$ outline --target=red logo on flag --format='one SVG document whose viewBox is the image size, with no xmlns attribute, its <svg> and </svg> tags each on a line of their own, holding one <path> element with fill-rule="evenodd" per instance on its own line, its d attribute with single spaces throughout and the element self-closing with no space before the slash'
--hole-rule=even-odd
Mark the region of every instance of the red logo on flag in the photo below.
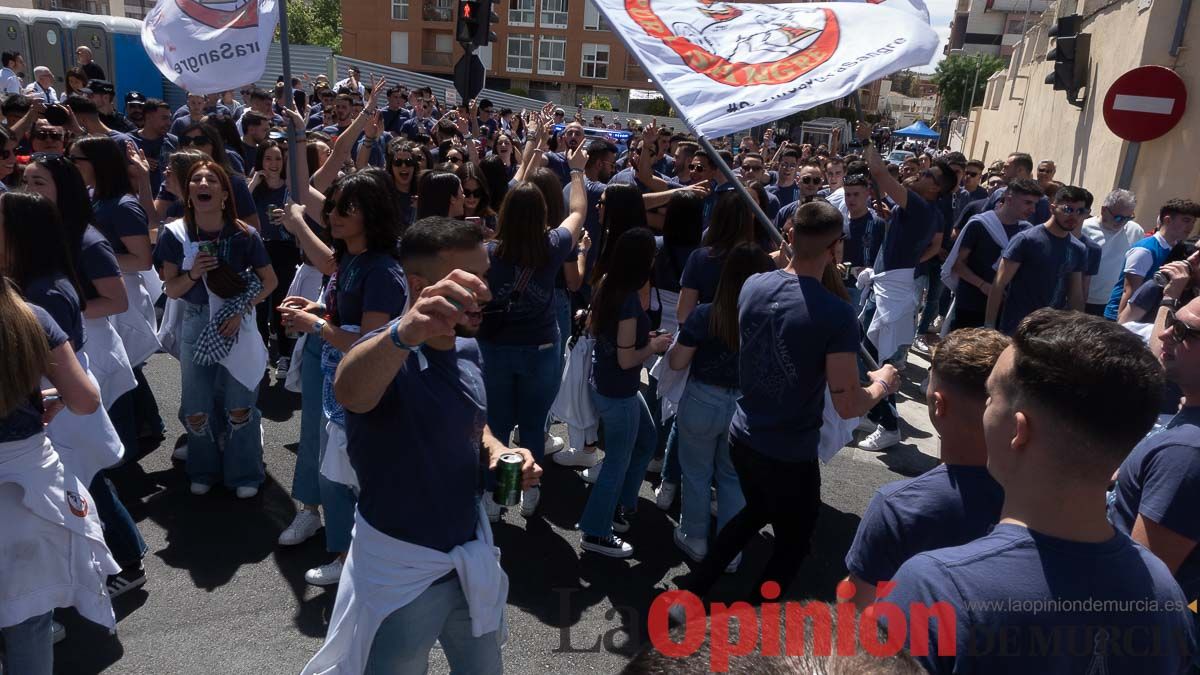
<svg viewBox="0 0 1200 675">
<path fill-rule="evenodd" d="M 86 517 L 89 511 L 89 506 L 87 500 L 81 495 L 72 491 L 67 491 L 66 496 L 67 504 L 70 511 L 77 517 Z"/>
<path fill-rule="evenodd" d="M 692 69 L 719 83 L 731 86 L 746 86 L 787 83 L 801 77 L 827 61 L 837 49 L 841 36 L 836 14 L 827 9 L 759 4 L 736 5 L 718 0 L 697 0 L 693 19 L 668 24 L 651 8 L 651 0 L 625 0 L 625 8 L 630 17 L 650 36 L 659 39 L 674 52 Z"/>
<path fill-rule="evenodd" d="M 257 6 L 258 0 L 175 0 L 176 5 L 189 17 L 205 25 L 216 29 L 239 28 L 250 28 L 258 25 Z"/>
</svg>

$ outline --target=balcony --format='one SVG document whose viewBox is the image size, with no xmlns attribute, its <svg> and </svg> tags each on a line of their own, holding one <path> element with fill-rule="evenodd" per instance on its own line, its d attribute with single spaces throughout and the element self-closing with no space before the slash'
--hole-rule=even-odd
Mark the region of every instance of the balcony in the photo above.
<svg viewBox="0 0 1200 675">
<path fill-rule="evenodd" d="M 425 22 L 451 22 L 454 18 L 454 9 L 450 7 L 448 2 L 432 0 L 426 0 L 422 6 L 422 17 Z"/>
<path fill-rule="evenodd" d="M 988 0 L 987 7 L 988 11 L 1012 13 L 1023 12 L 1028 11 L 1034 14 L 1039 14 L 1047 10 L 1050 4 L 1049 0 Z"/>
<path fill-rule="evenodd" d="M 452 65 L 453 55 L 452 53 L 433 51 L 422 51 L 421 56 L 421 63 L 423 66 L 436 67 L 449 67 Z"/>
</svg>

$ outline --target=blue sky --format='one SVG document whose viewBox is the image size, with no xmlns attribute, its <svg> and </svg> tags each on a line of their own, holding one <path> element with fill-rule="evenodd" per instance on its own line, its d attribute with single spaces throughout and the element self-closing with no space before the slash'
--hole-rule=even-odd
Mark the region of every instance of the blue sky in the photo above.
<svg viewBox="0 0 1200 675">
<path fill-rule="evenodd" d="M 938 50 L 934 60 L 926 67 L 914 69 L 920 72 L 927 72 L 932 73 L 938 61 L 943 58 L 942 49 L 948 40 L 950 31 L 949 25 L 953 17 L 955 4 L 955 0 L 925 0 L 929 11 L 931 25 L 939 35 L 940 40 Z"/>
</svg>

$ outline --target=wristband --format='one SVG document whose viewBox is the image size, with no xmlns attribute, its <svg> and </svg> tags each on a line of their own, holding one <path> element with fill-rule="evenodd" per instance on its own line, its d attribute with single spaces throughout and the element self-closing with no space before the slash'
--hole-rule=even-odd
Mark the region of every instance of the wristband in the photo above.
<svg viewBox="0 0 1200 675">
<path fill-rule="evenodd" d="M 403 342 L 399 335 L 399 327 L 400 321 L 396 320 L 391 326 L 389 330 L 389 335 L 394 346 L 399 349 L 411 352 L 418 352 L 423 346 L 423 342 L 416 345 L 409 345 Z"/>
<path fill-rule="evenodd" d="M 875 383 L 879 384 L 883 387 L 884 391 L 884 395 L 886 396 L 891 394 L 891 390 L 889 385 L 886 381 L 881 379 L 876 379 Z"/>
<path fill-rule="evenodd" d="M 325 319 L 317 319 L 310 334 L 315 335 L 320 335 L 327 323 Z"/>
<path fill-rule="evenodd" d="M 192 277 L 191 273 L 192 269 L 193 268 L 189 268 L 186 273 L 187 277 L 194 283 L 199 281 L 201 279 Z"/>
<path fill-rule="evenodd" d="M 575 174 L 577 173 L 582 174 L 586 173 L 584 169 L 576 168 L 571 168 L 570 170 L 570 174 Z"/>
<path fill-rule="evenodd" d="M 1180 303 L 1179 299 L 1166 296 L 1164 296 L 1159 304 L 1159 308 L 1166 308 L 1173 311 L 1179 308 Z"/>
</svg>

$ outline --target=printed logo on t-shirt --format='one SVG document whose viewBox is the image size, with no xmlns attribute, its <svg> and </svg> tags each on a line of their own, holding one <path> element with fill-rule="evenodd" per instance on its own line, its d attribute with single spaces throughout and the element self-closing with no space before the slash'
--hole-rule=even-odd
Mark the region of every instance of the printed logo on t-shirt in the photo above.
<svg viewBox="0 0 1200 675">
<path fill-rule="evenodd" d="M 89 511 L 89 506 L 87 501 L 84 497 L 73 491 L 67 491 L 66 496 L 67 504 L 71 512 L 76 516 L 81 518 L 86 517 Z"/>
<path fill-rule="evenodd" d="M 755 376 L 743 381 L 743 386 L 769 396 L 780 396 L 797 380 L 796 369 L 786 344 L 780 337 L 780 332 L 776 324 L 776 318 L 780 309 L 779 303 L 772 303 L 765 319 L 759 326 L 747 325 L 743 326 L 742 353 L 742 366 Z M 746 316 L 744 320 L 751 321 L 752 317 Z"/>
</svg>

